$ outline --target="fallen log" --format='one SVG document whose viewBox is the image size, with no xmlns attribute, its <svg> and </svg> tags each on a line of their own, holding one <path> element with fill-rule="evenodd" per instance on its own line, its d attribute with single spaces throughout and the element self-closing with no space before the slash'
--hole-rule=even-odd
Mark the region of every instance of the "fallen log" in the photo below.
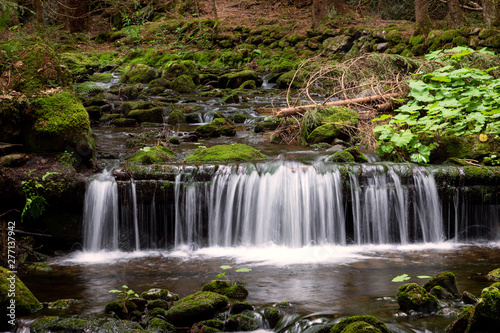
<svg viewBox="0 0 500 333">
<path fill-rule="evenodd" d="M 380 95 L 358 98 L 346 100 L 342 100 L 331 102 L 324 103 L 320 104 L 313 104 L 300 106 L 296 107 L 284 108 L 278 111 L 276 117 L 285 117 L 294 115 L 305 112 L 307 109 L 314 108 L 320 106 L 339 106 L 353 104 L 358 104 L 367 103 L 380 100 L 400 97 L 400 93 L 390 93 L 388 94 Z"/>
</svg>

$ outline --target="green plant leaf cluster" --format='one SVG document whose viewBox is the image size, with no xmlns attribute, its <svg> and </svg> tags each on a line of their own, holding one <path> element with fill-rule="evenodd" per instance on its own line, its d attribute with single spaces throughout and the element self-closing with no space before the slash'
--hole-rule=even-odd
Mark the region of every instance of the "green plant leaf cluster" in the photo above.
<svg viewBox="0 0 500 333">
<path fill-rule="evenodd" d="M 52 176 L 59 175 L 59 172 L 47 172 L 42 176 L 41 183 L 33 174 L 34 170 L 30 170 L 28 174 L 28 180 L 22 181 L 22 189 L 25 194 L 26 198 L 26 202 L 21 215 L 21 221 L 23 221 L 25 217 L 30 216 L 35 219 L 39 217 L 44 213 L 45 209 L 48 204 L 43 194 L 44 191 L 50 191 L 53 187 L 57 186 L 56 181 L 48 179 Z"/>
<path fill-rule="evenodd" d="M 429 163 L 431 150 L 437 146 L 436 140 L 443 135 L 462 136 L 478 134 L 500 134 L 500 79 L 496 78 L 489 74 L 495 67 L 484 70 L 462 66 L 460 62 L 462 58 L 476 51 L 461 46 L 450 50 L 433 52 L 427 56 L 428 60 L 437 60 L 446 61 L 442 67 L 430 73 L 417 73 L 414 78 L 408 82 L 410 88 L 409 101 L 394 112 L 395 116 L 384 115 L 374 121 L 390 120 L 387 124 L 376 126 L 374 132 L 378 134 L 378 152 L 381 156 L 390 157 L 394 160 L 421 163 Z"/>
<path fill-rule="evenodd" d="M 248 268 L 240 268 L 235 270 L 236 273 L 239 273 L 233 278 L 231 278 L 227 271 L 232 269 L 234 267 L 227 265 L 223 265 L 219 267 L 224 271 L 220 273 L 216 276 L 216 280 L 218 280 L 222 278 L 224 278 L 232 285 L 242 284 L 240 283 L 242 282 L 237 280 L 237 279 L 240 273 L 244 273 L 249 272 L 252 270 Z"/>
</svg>

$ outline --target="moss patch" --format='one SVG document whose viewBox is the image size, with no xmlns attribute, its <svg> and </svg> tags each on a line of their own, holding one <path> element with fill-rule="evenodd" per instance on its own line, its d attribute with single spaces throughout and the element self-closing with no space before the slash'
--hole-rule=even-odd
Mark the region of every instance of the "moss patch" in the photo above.
<svg viewBox="0 0 500 333">
<path fill-rule="evenodd" d="M 246 298 L 248 295 L 248 290 L 244 286 L 238 285 L 233 285 L 227 281 L 214 280 L 202 286 L 202 291 L 208 291 L 215 292 L 228 297 L 233 298 Z M 238 307 L 243 305 L 237 305 Z M 243 304 L 245 303 L 240 303 Z"/>
<path fill-rule="evenodd" d="M 129 156 L 128 160 L 131 162 L 146 164 L 166 162 L 172 159 L 174 153 L 169 149 L 165 147 L 161 146 L 156 146 L 152 147 L 146 147 L 142 148 L 138 151 Z"/>
<path fill-rule="evenodd" d="M 409 283 L 401 286 L 398 291 L 397 296 L 397 300 L 401 310 L 404 311 L 409 311 L 411 310 L 419 312 L 428 313 L 435 312 L 439 308 L 439 304 L 438 299 L 434 296 L 429 294 L 424 288 L 419 285 L 415 283 Z"/>
<path fill-rule="evenodd" d="M 260 151 L 250 146 L 242 144 L 233 144 L 229 145 L 218 145 L 208 148 L 200 148 L 196 150 L 194 154 L 187 156 L 185 160 L 187 162 L 209 162 L 207 161 L 216 162 L 243 161 L 263 159 L 266 158 Z"/>
<path fill-rule="evenodd" d="M 189 325 L 197 321 L 208 319 L 218 311 L 220 311 L 226 308 L 229 301 L 227 297 L 219 294 L 207 291 L 200 291 L 181 299 L 174 303 L 173 307 L 166 312 L 166 320 L 171 323 L 177 326 L 184 325 Z"/>
<path fill-rule="evenodd" d="M 196 128 L 195 133 L 202 137 L 209 137 L 230 136 L 236 136 L 236 127 L 233 122 L 228 119 L 222 118 L 217 118 L 208 124 L 202 125 Z"/>
</svg>

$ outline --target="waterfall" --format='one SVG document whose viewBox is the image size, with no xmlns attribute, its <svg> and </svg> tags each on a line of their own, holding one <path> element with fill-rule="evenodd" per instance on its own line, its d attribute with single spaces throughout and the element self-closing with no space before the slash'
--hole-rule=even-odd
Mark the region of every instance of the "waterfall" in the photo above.
<svg viewBox="0 0 500 333">
<path fill-rule="evenodd" d="M 88 251 L 97 251 L 103 249 L 110 249 L 114 250 L 118 249 L 118 224 L 119 220 L 118 215 L 118 189 L 117 184 L 110 170 L 106 170 L 102 173 L 97 175 L 89 184 L 85 195 L 84 204 L 84 219 L 83 223 L 84 249 Z"/>
<path fill-rule="evenodd" d="M 105 171 L 90 181 L 85 198 L 84 227 L 84 246 L 89 252 L 104 249 L 125 249 L 129 250 L 208 247 L 260 246 L 275 245 L 298 248 L 310 245 L 340 245 L 436 243 L 449 239 L 477 239 L 483 237 L 493 237 L 500 212 L 500 205 L 490 203 L 481 206 L 467 197 L 468 190 L 461 187 L 447 192 L 439 192 L 432 169 L 408 164 L 373 163 L 359 165 L 319 164 L 310 165 L 286 161 L 257 164 L 225 165 L 206 167 L 187 166 L 179 169 L 171 185 L 159 186 L 157 181 L 134 181 L 120 182 L 120 191 L 110 171 Z M 156 203 L 156 194 L 161 192 L 160 203 Z"/>
</svg>

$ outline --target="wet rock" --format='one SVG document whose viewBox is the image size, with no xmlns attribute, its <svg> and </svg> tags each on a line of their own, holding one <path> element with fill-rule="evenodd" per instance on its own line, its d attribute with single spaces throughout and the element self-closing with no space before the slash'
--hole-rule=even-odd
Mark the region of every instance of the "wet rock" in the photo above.
<svg viewBox="0 0 500 333">
<path fill-rule="evenodd" d="M 351 154 L 354 158 L 356 163 L 367 163 L 368 161 L 368 159 L 366 157 L 358 148 L 354 147 L 350 147 L 350 148 L 345 149 L 345 151 Z"/>
<path fill-rule="evenodd" d="M 27 268 L 28 270 L 37 272 L 48 273 L 53 271 L 53 270 L 48 264 L 40 262 L 39 262 L 31 264 Z"/>
<path fill-rule="evenodd" d="M 135 65 L 131 65 L 128 70 L 126 70 L 120 78 L 118 82 L 125 83 L 147 83 L 151 81 L 156 78 L 156 73 L 154 69 L 147 65 L 141 64 L 137 64 Z"/>
<path fill-rule="evenodd" d="M 275 328 L 281 316 L 280 310 L 276 308 L 266 308 L 264 311 L 264 318 L 268 321 L 270 328 Z"/>
<path fill-rule="evenodd" d="M 456 279 L 454 274 L 450 272 L 441 272 L 429 280 L 428 282 L 424 284 L 423 288 L 429 293 L 434 287 L 438 286 L 444 289 L 447 293 L 451 294 L 455 298 L 460 298 L 461 294 L 459 293 L 458 288 L 456 283 Z M 439 295 L 443 295 L 448 298 L 446 293 L 440 292 L 439 290 L 435 292 Z"/>
<path fill-rule="evenodd" d="M 327 38 L 327 39 L 323 41 L 323 48 L 333 53 L 340 52 L 348 48 L 348 46 L 350 43 L 350 37 L 346 35 L 341 35 L 339 36 L 333 37 Z"/>
<path fill-rule="evenodd" d="M 199 322 L 204 325 L 215 329 L 219 331 L 223 330 L 224 328 L 224 322 L 220 320 L 210 319 L 212 320 L 206 320 Z"/>
<path fill-rule="evenodd" d="M 331 143 L 336 138 L 343 134 L 338 126 L 331 124 L 325 124 L 320 126 L 319 126 L 312 131 L 307 138 L 307 142 L 314 144 L 322 142 L 327 143 Z"/>
<path fill-rule="evenodd" d="M 254 131 L 256 133 L 261 133 L 271 131 L 273 131 L 277 129 L 281 122 L 281 120 L 277 119 L 272 119 L 260 122 L 255 126 Z"/>
<path fill-rule="evenodd" d="M 161 308 L 167 310 L 168 310 L 169 306 L 169 302 L 163 299 L 158 299 L 154 300 L 151 300 L 147 301 L 146 307 L 150 310 L 157 308 Z"/>
<path fill-rule="evenodd" d="M 137 320 L 141 318 L 141 313 L 137 309 L 137 305 L 131 301 L 126 301 L 125 303 L 121 301 L 113 301 L 105 305 L 105 312 L 113 315 L 120 319 Z"/>
<path fill-rule="evenodd" d="M 439 307 L 439 303 L 437 298 L 427 292 L 424 288 L 419 285 L 415 283 L 409 283 L 401 286 L 399 289 L 396 297 L 401 310 L 406 312 L 413 311 L 421 312 L 425 313 L 429 313 L 437 311 Z"/>
<path fill-rule="evenodd" d="M 183 298 L 176 302 L 174 304 L 166 313 L 166 320 L 171 323 L 177 326 L 187 326 L 204 319 L 209 319 L 217 312 L 226 309 L 229 301 L 227 297 L 213 292 L 205 291 L 200 291 L 196 293 Z"/>
<path fill-rule="evenodd" d="M 239 314 L 233 315 L 229 317 L 225 324 L 225 331 L 231 331 L 235 332 L 240 331 L 256 331 L 259 327 L 257 321 L 251 314 L 247 313 L 243 313 Z"/>
<path fill-rule="evenodd" d="M 344 151 L 339 151 L 334 153 L 331 157 L 327 158 L 327 161 L 331 162 L 344 163 L 354 163 L 355 161 L 354 157 L 348 151 L 342 150 Z"/>
<path fill-rule="evenodd" d="M 162 146 L 148 147 L 150 146 L 142 148 L 138 151 L 130 155 L 127 159 L 131 162 L 135 162 L 145 164 L 149 164 L 165 162 L 172 160 L 174 154 L 172 150 Z"/>
<path fill-rule="evenodd" d="M 186 116 L 182 111 L 178 110 L 173 110 L 169 115 L 167 119 L 167 123 L 170 125 L 186 124 Z"/>
<path fill-rule="evenodd" d="M 187 93 L 194 92 L 196 87 L 195 83 L 193 82 L 192 78 L 187 75 L 182 75 L 178 77 L 177 77 L 172 81 L 171 85 L 171 89 L 179 93 Z"/>
<path fill-rule="evenodd" d="M 146 328 L 148 330 L 155 332 L 160 332 L 164 333 L 171 332 L 175 332 L 175 328 L 173 325 L 166 321 L 160 318 L 151 318 L 148 322 Z"/>
<path fill-rule="evenodd" d="M 199 71 L 197 66 L 195 62 L 191 60 L 180 61 L 172 62 L 164 66 L 160 67 L 159 71 L 161 72 L 161 78 L 171 81 L 180 76 L 185 75 L 191 79 L 193 83 L 198 84 L 199 82 Z"/>
<path fill-rule="evenodd" d="M 463 291 L 462 296 L 462 301 L 466 304 L 471 305 L 475 305 L 477 302 L 477 297 L 470 293 L 466 291 Z"/>
<path fill-rule="evenodd" d="M 385 42 L 384 43 L 380 43 L 376 44 L 375 48 L 375 52 L 376 51 L 381 53 L 387 50 L 389 43 Z"/>
<path fill-rule="evenodd" d="M 128 118 L 132 118 L 136 120 L 140 123 L 144 122 L 155 123 L 163 123 L 163 109 L 160 107 L 154 107 L 156 108 L 141 110 L 139 109 L 130 111 L 127 116 Z"/>
<path fill-rule="evenodd" d="M 253 147 L 242 144 L 230 144 L 228 145 L 218 145 L 207 148 L 200 147 L 192 154 L 186 157 L 184 161 L 189 162 L 234 162 L 254 160 L 264 159 L 266 157 L 260 151 Z M 242 286 L 237 285 L 232 286 L 226 281 L 215 281 L 215 280 L 203 286 L 203 290 L 219 292 L 229 297 L 239 298 L 248 296 L 248 291 Z M 244 296 L 238 296 L 236 295 L 244 294 Z"/>
<path fill-rule="evenodd" d="M 48 309 L 59 310 L 66 310 L 72 306 L 70 305 L 77 304 L 78 302 L 78 300 L 74 299 L 60 299 L 56 301 L 49 303 L 48 308 Z"/>
<path fill-rule="evenodd" d="M 18 154 L 10 154 L 5 156 L 1 156 L 0 159 L 0 166 L 9 167 L 15 167 L 20 166 L 26 163 L 29 157 L 25 154 L 16 153 Z"/>
<path fill-rule="evenodd" d="M 253 305 L 248 302 L 244 302 L 236 301 L 231 307 L 230 313 L 233 314 L 237 314 L 241 313 L 245 311 L 253 311 L 254 309 Z"/>
<path fill-rule="evenodd" d="M 249 81 L 254 81 L 256 86 L 259 87 L 262 85 L 263 81 L 257 73 L 257 72 L 250 70 L 246 70 L 240 72 L 225 74 L 220 77 L 218 81 L 218 85 L 222 88 L 226 88 L 235 89 L 240 87 L 244 82 Z"/>
<path fill-rule="evenodd" d="M 500 267 L 489 272 L 486 277 L 490 281 L 500 281 Z"/>
<path fill-rule="evenodd" d="M 207 124 L 199 126 L 195 131 L 198 136 L 203 137 L 209 137 L 230 136 L 236 136 L 236 127 L 233 122 L 228 119 L 222 118 L 216 118 L 211 122 Z"/>
<path fill-rule="evenodd" d="M 138 125 L 136 119 L 130 118 L 116 118 L 111 121 L 111 124 L 116 126 L 119 127 L 134 127 Z"/>
<path fill-rule="evenodd" d="M 386 333 L 392 333 L 386 326 L 383 322 L 372 316 L 365 315 L 363 316 L 354 316 L 345 318 L 340 321 L 331 329 L 330 333 L 346 333 L 363 332 Z"/>
</svg>

